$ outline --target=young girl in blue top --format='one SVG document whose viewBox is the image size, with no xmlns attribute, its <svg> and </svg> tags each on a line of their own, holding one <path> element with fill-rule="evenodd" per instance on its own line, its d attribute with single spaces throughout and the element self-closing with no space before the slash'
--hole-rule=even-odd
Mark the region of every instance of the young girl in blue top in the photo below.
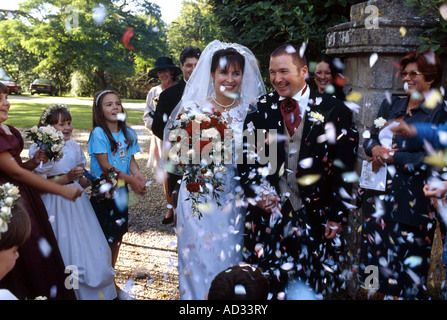
<svg viewBox="0 0 447 320">
<path fill-rule="evenodd" d="M 146 191 L 146 180 L 142 174 L 133 155 L 141 151 L 138 143 L 136 134 L 131 128 L 127 126 L 124 117 L 124 110 L 118 93 L 112 90 L 106 90 L 95 94 L 93 105 L 93 129 L 90 135 L 88 150 L 91 160 L 91 171 L 98 177 L 103 173 L 113 169 L 117 175 L 117 179 L 125 181 L 126 188 L 128 184 L 136 194 L 144 195 Z M 128 198 L 126 193 L 124 201 L 122 197 L 111 199 L 98 199 L 93 195 L 90 200 L 112 251 L 112 266 L 115 266 L 122 238 L 128 229 Z"/>
</svg>

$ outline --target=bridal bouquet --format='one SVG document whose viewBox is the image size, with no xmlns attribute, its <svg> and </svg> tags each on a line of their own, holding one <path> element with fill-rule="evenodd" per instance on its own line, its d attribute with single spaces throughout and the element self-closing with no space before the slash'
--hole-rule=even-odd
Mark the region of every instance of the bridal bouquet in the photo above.
<svg viewBox="0 0 447 320">
<path fill-rule="evenodd" d="M 169 154 L 169 158 L 172 163 L 177 165 L 179 173 L 183 175 L 183 179 L 186 183 L 186 187 L 190 194 L 190 198 L 192 202 L 192 214 L 200 219 L 203 215 L 202 210 L 206 208 L 206 203 L 202 203 L 205 196 L 210 195 L 215 199 L 218 206 L 222 206 L 219 201 L 220 196 L 219 192 L 223 189 L 223 174 L 227 169 L 223 163 L 226 155 L 224 145 L 225 130 L 229 129 L 220 112 L 200 112 L 188 110 L 180 113 L 170 130 L 169 141 L 173 144 Z"/>
<path fill-rule="evenodd" d="M 33 140 L 40 148 L 44 150 L 48 158 L 53 161 L 59 161 L 63 156 L 63 148 L 65 144 L 63 133 L 57 130 L 51 125 L 42 126 L 41 127 L 35 126 L 30 129 L 26 131 L 27 135 L 27 138 Z"/>
<path fill-rule="evenodd" d="M 84 175 L 91 181 L 91 195 L 95 197 L 99 200 L 110 199 L 114 198 L 114 194 L 118 186 L 117 175 L 114 167 L 105 172 L 101 174 L 99 178 L 90 172 L 86 172 Z"/>
</svg>

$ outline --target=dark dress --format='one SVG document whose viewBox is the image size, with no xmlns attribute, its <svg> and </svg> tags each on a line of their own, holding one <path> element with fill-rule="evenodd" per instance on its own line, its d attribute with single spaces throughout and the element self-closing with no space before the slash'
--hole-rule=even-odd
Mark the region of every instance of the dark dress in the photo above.
<svg viewBox="0 0 447 320">
<path fill-rule="evenodd" d="M 430 173 L 430 168 L 424 163 L 425 149 L 411 150 L 406 149 L 406 141 L 398 137 L 393 137 L 393 148 L 397 149 L 393 156 L 395 161 L 391 167 L 396 170 L 388 170 L 387 182 L 385 191 L 381 192 L 367 189 L 360 189 L 363 220 L 360 259 L 360 279 L 367 284 L 371 284 L 368 279 L 372 269 L 368 272 L 364 270 L 368 265 L 377 268 L 379 277 L 379 292 L 384 294 L 402 297 L 409 299 L 426 297 L 425 287 L 430 261 L 431 246 L 436 225 L 436 221 L 429 216 L 432 211 L 429 199 L 424 195 L 423 188 Z M 423 102 L 416 108 L 412 110 L 412 116 L 406 115 L 406 109 L 408 102 L 408 98 L 393 98 L 391 105 L 385 100 L 380 107 L 377 118 L 382 117 L 387 120 L 392 120 L 403 116 L 403 120 L 408 123 L 425 122 L 438 124 L 447 121 L 447 114 L 442 103 L 432 110 L 423 106 Z M 374 128 L 371 132 L 371 138 L 365 140 L 364 145 L 365 153 L 370 157 L 373 146 L 380 145 L 378 137 L 379 130 Z"/>
<path fill-rule="evenodd" d="M 60 253 L 55 236 L 52 229 L 47 212 L 39 194 L 36 190 L 24 184 L 13 180 L 6 174 L 0 170 L 0 184 L 8 182 L 12 183 L 18 186 L 20 191 L 21 200 L 29 215 L 31 222 L 31 234 L 28 240 L 18 249 L 19 255 L 14 268 L 0 281 L 0 287 L 8 289 L 19 299 L 33 299 L 38 296 L 44 296 L 49 299 L 68 300 L 76 300 L 74 290 L 65 288 L 64 281 L 70 275 L 64 273 L 65 266 Z M 23 139 L 19 131 L 9 125 L 12 135 L 8 134 L 0 127 L 0 152 L 9 152 L 18 164 L 22 166 L 22 161 L 20 155 L 23 149 L 24 144 Z"/>
</svg>

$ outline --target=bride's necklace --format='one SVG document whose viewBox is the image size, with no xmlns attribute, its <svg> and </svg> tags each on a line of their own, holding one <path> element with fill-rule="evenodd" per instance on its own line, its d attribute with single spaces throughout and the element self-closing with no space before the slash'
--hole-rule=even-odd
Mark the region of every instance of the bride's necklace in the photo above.
<svg viewBox="0 0 447 320">
<path fill-rule="evenodd" d="M 233 106 L 234 102 L 235 104 L 236 99 L 233 99 L 233 102 L 231 104 L 227 105 L 220 104 L 216 99 L 216 97 L 214 93 L 212 96 L 212 100 L 219 106 L 225 109 L 230 107 Z"/>
</svg>

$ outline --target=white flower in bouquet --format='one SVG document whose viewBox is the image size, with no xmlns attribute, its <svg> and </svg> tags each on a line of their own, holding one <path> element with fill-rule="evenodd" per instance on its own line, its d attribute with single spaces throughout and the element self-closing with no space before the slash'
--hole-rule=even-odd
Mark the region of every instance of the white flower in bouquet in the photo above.
<svg viewBox="0 0 447 320">
<path fill-rule="evenodd" d="M 8 224 L 10 221 L 12 213 L 12 209 L 18 200 L 20 196 L 18 187 L 10 183 L 4 183 L 0 188 L 0 239 L 1 237 L 1 233 L 8 231 Z"/>
<path fill-rule="evenodd" d="M 63 156 L 63 152 L 62 150 L 65 144 L 63 133 L 57 130 L 50 125 L 39 127 L 35 126 L 28 130 L 27 131 L 27 137 L 35 142 L 40 148 L 44 150 L 48 158 L 53 161 L 59 161 Z"/>
</svg>

